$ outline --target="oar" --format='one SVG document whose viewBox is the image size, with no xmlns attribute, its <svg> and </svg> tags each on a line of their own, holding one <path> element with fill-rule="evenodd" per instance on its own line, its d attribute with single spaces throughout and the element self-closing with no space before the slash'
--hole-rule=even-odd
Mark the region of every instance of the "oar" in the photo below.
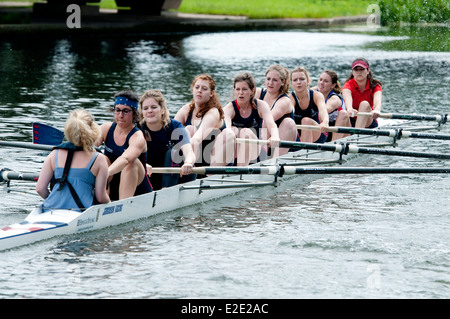
<svg viewBox="0 0 450 319">
<path fill-rule="evenodd" d="M 358 147 L 354 145 L 344 144 L 326 144 L 308 143 L 285 141 L 280 141 L 280 147 L 285 148 L 302 149 L 326 151 L 336 152 L 342 154 L 346 155 L 349 153 L 374 154 L 396 156 L 398 156 L 428 158 L 447 159 L 450 159 L 450 155 L 444 154 L 435 153 L 413 152 L 392 150 L 371 148 Z M 235 139 L 239 143 L 249 143 L 256 144 L 269 145 L 269 140 L 241 139 Z"/>
<path fill-rule="evenodd" d="M 277 173 L 277 167 L 273 166 L 259 167 L 246 167 L 220 166 L 209 166 L 207 167 L 194 167 L 192 173 L 193 174 L 201 174 L 205 175 L 216 174 L 253 174 L 276 175 Z M 166 173 L 173 174 L 181 174 L 181 168 L 177 167 L 152 167 L 152 173 L 162 174 Z"/>
<path fill-rule="evenodd" d="M 302 174 L 371 174 L 445 174 L 450 173 L 450 168 L 424 168 L 426 167 L 418 168 L 413 167 L 395 168 L 365 167 L 310 167 L 306 168 L 302 167 L 284 166 L 283 167 L 281 172 L 285 175 Z"/>
<path fill-rule="evenodd" d="M 0 182 L 4 182 L 12 180 L 20 180 L 33 181 L 37 181 L 39 178 L 39 174 L 31 173 L 22 173 L 16 172 L 6 168 L 0 170 Z"/>
<path fill-rule="evenodd" d="M 448 118 L 448 114 L 442 115 L 430 115 L 410 114 L 388 113 L 381 113 L 380 112 L 379 117 L 383 118 L 394 119 L 413 120 L 432 121 L 436 121 L 445 124 Z M 374 115 L 371 113 L 359 112 L 358 111 L 357 116 L 370 116 Z"/>
<path fill-rule="evenodd" d="M 52 145 L 45 145 L 35 144 L 24 142 L 16 142 L 6 141 L 0 140 L 0 146 L 16 147 L 30 149 L 41 150 L 46 151 L 50 151 L 52 150 L 54 146 Z"/>
<path fill-rule="evenodd" d="M 38 144 L 53 145 L 57 145 L 61 144 L 64 136 L 64 133 L 60 130 L 51 126 L 44 124 L 35 122 L 33 125 L 33 143 Z"/>
<path fill-rule="evenodd" d="M 34 144 L 26 142 L 18 142 L 6 141 L 0 140 L 0 146 L 15 147 L 30 149 L 46 151 L 51 151 L 53 150 L 55 146 L 53 145 Z M 96 151 L 103 153 L 101 147 L 94 147 Z"/>
<path fill-rule="evenodd" d="M 441 134 L 423 133 L 419 133 L 398 129 L 383 130 L 375 129 L 354 128 L 348 127 L 340 127 L 332 126 L 324 129 L 328 132 L 348 134 L 370 135 L 379 136 L 384 136 L 393 137 L 398 139 L 403 138 L 435 139 L 444 140 L 450 140 L 450 135 Z M 319 131 L 321 127 L 313 125 L 297 125 L 297 129 L 312 130 Z"/>
</svg>

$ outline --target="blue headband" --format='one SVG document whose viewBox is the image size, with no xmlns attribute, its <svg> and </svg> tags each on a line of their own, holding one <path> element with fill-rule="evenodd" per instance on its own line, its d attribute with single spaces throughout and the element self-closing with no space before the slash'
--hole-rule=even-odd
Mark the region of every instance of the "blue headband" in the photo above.
<svg viewBox="0 0 450 319">
<path fill-rule="evenodd" d="M 115 98 L 115 102 L 114 105 L 118 105 L 118 104 L 122 105 L 126 105 L 131 107 L 137 110 L 138 108 L 138 102 L 134 101 L 131 100 L 125 97 L 120 96 Z"/>
</svg>

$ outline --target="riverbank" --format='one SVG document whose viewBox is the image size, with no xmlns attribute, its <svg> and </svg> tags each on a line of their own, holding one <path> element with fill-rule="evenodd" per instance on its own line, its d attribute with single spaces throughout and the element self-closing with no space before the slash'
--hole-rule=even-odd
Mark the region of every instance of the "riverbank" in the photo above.
<svg viewBox="0 0 450 319">
<path fill-rule="evenodd" d="M 368 16 L 339 17 L 316 19 L 252 19 L 242 16 L 192 14 L 173 12 L 164 12 L 159 16 L 134 15 L 129 13 L 113 10 L 101 9 L 83 13 L 80 20 L 79 28 L 69 28 L 66 21 L 71 13 L 67 13 L 58 19 L 52 17 L 36 16 L 30 7 L 13 7 L 4 2 L 0 2 L 0 14 L 4 16 L 8 15 L 17 21 L 0 24 L 0 36 L 35 35 L 75 35 L 108 34 L 141 33 L 147 34 L 193 32 L 202 32 L 279 29 L 312 28 L 327 27 L 336 25 L 357 24 L 366 23 Z"/>
</svg>

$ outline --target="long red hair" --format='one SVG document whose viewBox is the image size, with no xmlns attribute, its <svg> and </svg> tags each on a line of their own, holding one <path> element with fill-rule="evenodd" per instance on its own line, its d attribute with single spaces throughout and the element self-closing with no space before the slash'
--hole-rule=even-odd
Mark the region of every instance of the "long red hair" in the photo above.
<svg viewBox="0 0 450 319">
<path fill-rule="evenodd" d="M 199 106 L 200 108 L 196 116 L 200 118 L 208 111 L 213 108 L 217 108 L 220 114 L 220 118 L 223 119 L 224 115 L 222 107 L 217 94 L 215 91 L 216 87 L 216 84 L 213 78 L 208 74 L 202 74 L 196 76 L 190 86 L 192 92 L 195 84 L 198 80 L 203 80 L 208 82 L 210 86 L 212 97 L 208 100 L 206 104 Z M 189 106 L 189 113 L 193 112 L 195 105 L 194 99 L 193 98 Z"/>
</svg>

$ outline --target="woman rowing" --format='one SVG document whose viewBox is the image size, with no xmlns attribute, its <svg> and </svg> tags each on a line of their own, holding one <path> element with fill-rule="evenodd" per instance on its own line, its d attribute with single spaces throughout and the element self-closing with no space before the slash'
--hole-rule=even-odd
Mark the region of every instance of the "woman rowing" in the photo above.
<svg viewBox="0 0 450 319">
<path fill-rule="evenodd" d="M 329 123 L 329 118 L 324 97 L 320 92 L 308 88 L 311 82 L 311 79 L 309 73 L 304 67 L 298 67 L 291 72 L 291 80 L 294 91 L 291 93 L 290 98 L 295 107 L 295 123 L 301 125 L 312 125 L 320 127 L 320 131 L 306 130 L 301 130 L 300 139 L 302 142 L 317 143 L 324 143 L 327 139 L 326 129 Z"/>
<path fill-rule="evenodd" d="M 56 147 L 45 160 L 36 185 L 36 191 L 44 199 L 43 206 L 43 211 L 55 209 L 72 209 L 78 211 L 82 211 L 95 203 L 109 203 L 110 199 L 106 191 L 106 187 L 108 174 L 108 168 L 106 157 L 94 149 L 94 144 L 100 136 L 101 132 L 99 126 L 95 123 L 91 114 L 85 110 L 78 109 L 72 112 L 66 122 L 65 127 L 65 134 L 69 142 Z M 54 183 L 52 191 L 49 191 L 48 186 L 52 179 Z"/>
<path fill-rule="evenodd" d="M 350 119 L 352 126 L 359 128 L 374 128 L 378 126 L 377 119 L 381 111 L 382 105 L 382 85 L 380 81 L 373 78 L 372 72 L 369 68 L 369 64 L 367 60 L 363 58 L 358 58 L 352 62 L 352 72 L 344 85 L 342 92 Z M 372 114 L 369 116 L 358 116 L 358 112 L 366 112 Z"/>
<path fill-rule="evenodd" d="M 219 165 L 226 165 L 232 161 L 236 160 L 238 166 L 246 166 L 252 162 L 256 162 L 260 152 L 260 147 L 254 144 L 243 143 L 235 144 L 235 137 L 254 140 L 259 138 L 263 120 L 270 132 L 270 145 L 273 149 L 279 146 L 279 138 L 278 129 L 274 120 L 268 104 L 261 100 L 255 98 L 256 88 L 256 83 L 254 77 L 249 72 L 245 72 L 236 76 L 234 80 L 234 90 L 235 100 L 227 104 L 224 108 L 225 120 L 227 128 L 221 132 L 215 142 L 219 145 L 220 141 L 224 147 L 229 147 L 221 152 L 226 155 L 232 154 L 231 159 L 224 157 L 221 162 L 217 161 Z M 216 156 L 220 148 L 216 147 Z"/>
<path fill-rule="evenodd" d="M 285 68 L 279 65 L 272 65 L 267 70 L 265 74 L 265 88 L 256 88 L 256 97 L 265 102 L 270 106 L 271 112 L 279 131 L 279 138 L 282 140 L 295 141 L 297 136 L 297 132 L 294 120 L 294 111 L 293 106 L 287 94 L 289 93 L 289 71 Z M 270 136 L 270 132 L 267 131 L 267 123 L 263 122 L 262 138 L 266 139 Z M 275 155 L 282 155 L 287 153 L 289 149 L 279 149 L 279 154 Z"/>
<path fill-rule="evenodd" d="M 191 175 L 194 162 L 195 162 L 195 156 L 191 146 L 188 133 L 182 124 L 174 119 L 170 119 L 169 113 L 164 96 L 159 90 L 147 90 L 141 97 L 139 101 L 139 112 L 143 119 L 140 124 L 141 129 L 147 142 L 147 163 L 153 167 L 166 167 L 181 166 L 181 174 L 151 174 L 150 180 L 154 190 L 164 188 L 195 179 L 195 175 Z M 152 172 L 150 167 L 149 173 Z"/>
<path fill-rule="evenodd" d="M 138 106 L 139 98 L 135 92 L 126 90 L 118 93 L 114 96 L 114 121 L 106 123 L 101 126 L 101 138 L 97 143 L 99 146 L 103 141 L 105 144 L 105 154 L 108 158 L 109 165 L 108 174 L 110 181 L 109 186 L 110 198 L 113 200 L 122 199 L 146 193 L 151 192 L 152 188 L 146 170 L 146 158 L 147 144 L 142 132 L 136 125 L 139 121 Z"/>
<path fill-rule="evenodd" d="M 193 96 L 192 100 L 181 108 L 176 114 L 175 119 L 185 126 L 190 136 L 191 143 L 196 157 L 197 166 L 206 166 L 211 164 L 211 154 L 213 150 L 215 138 L 225 126 L 223 110 L 216 92 L 215 93 L 216 84 L 213 78 L 207 74 L 203 74 L 195 77 L 191 85 L 191 89 Z"/>
<path fill-rule="evenodd" d="M 312 90 L 316 90 L 323 94 L 325 99 L 325 103 L 329 118 L 329 126 L 333 126 L 350 127 L 350 123 L 348 115 L 346 111 L 345 104 L 343 99 L 340 95 L 342 90 L 338 79 L 338 75 L 334 71 L 330 70 L 324 70 L 320 76 L 318 82 L 317 87 L 312 88 Z M 346 134 L 336 133 L 328 133 L 328 137 L 327 141 L 336 140 L 342 138 L 346 136 Z"/>
</svg>

